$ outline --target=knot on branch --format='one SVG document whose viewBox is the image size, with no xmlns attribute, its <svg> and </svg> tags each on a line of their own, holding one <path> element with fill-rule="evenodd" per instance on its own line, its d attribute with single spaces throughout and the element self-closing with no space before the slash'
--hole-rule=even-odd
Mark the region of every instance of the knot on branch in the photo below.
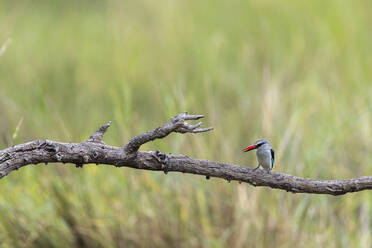
<svg viewBox="0 0 372 248">
<path fill-rule="evenodd" d="M 54 142 L 47 140 L 40 140 L 36 142 L 38 143 L 38 144 L 37 148 L 40 149 L 44 149 L 45 151 L 54 153 L 58 152 L 58 148 L 54 143 Z"/>
<path fill-rule="evenodd" d="M 111 121 L 108 122 L 108 123 L 102 126 L 95 132 L 91 135 L 87 141 L 87 142 L 102 143 L 103 143 L 103 136 L 107 130 L 111 125 Z"/>
<path fill-rule="evenodd" d="M 162 167 L 162 169 L 166 175 L 168 172 L 168 166 L 169 160 L 168 155 L 161 152 L 159 151 L 161 150 L 157 150 L 155 153 L 155 156 L 157 160 L 161 163 Z"/>
</svg>

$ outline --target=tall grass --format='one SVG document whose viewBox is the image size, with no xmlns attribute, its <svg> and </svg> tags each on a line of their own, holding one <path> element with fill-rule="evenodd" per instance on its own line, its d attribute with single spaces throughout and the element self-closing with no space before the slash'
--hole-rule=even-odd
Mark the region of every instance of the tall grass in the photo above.
<svg viewBox="0 0 372 248">
<path fill-rule="evenodd" d="M 367 1 L 292 1 L 285 3 L 272 0 L 230 1 L 32 1 L 2 1 L 0 10 L 0 44 L 12 40 L 0 57 L 0 148 L 39 138 L 76 142 L 84 140 L 100 125 L 110 120 L 114 123 L 104 138 L 107 143 L 120 146 L 137 134 L 156 127 L 175 114 L 184 111 L 206 115 L 205 124 L 216 127 L 212 133 L 193 135 L 174 135 L 145 145 L 142 149 L 185 154 L 194 157 L 255 167 L 254 154 L 241 154 L 241 148 L 261 137 L 269 138 L 277 152 L 276 171 L 307 177 L 323 179 L 340 179 L 372 174 L 372 135 L 371 131 L 372 87 L 372 60 L 371 3 Z M 203 177 L 173 173 L 168 174 L 92 165 L 79 169 L 69 165 L 50 164 L 25 167 L 0 180 L 0 242 L 2 247 L 251 247 L 371 247 L 371 192 L 363 192 L 338 197 L 314 195 L 300 195 L 213 179 L 206 181 Z"/>
</svg>

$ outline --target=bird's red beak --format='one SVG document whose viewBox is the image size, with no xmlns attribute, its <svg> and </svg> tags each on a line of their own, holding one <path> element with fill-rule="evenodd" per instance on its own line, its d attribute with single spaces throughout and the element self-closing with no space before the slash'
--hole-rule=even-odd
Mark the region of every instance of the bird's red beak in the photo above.
<svg viewBox="0 0 372 248">
<path fill-rule="evenodd" d="M 246 152 L 256 148 L 256 146 L 254 145 L 250 145 L 252 146 L 249 146 L 243 149 L 244 152 Z"/>
</svg>

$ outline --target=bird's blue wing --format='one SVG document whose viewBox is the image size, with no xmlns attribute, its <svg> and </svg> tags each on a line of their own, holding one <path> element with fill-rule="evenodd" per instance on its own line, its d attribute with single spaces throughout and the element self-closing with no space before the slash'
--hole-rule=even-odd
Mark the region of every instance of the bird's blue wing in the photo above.
<svg viewBox="0 0 372 248">
<path fill-rule="evenodd" d="M 274 150 L 272 148 L 270 151 L 271 153 L 272 167 L 274 166 L 275 156 Z"/>
</svg>

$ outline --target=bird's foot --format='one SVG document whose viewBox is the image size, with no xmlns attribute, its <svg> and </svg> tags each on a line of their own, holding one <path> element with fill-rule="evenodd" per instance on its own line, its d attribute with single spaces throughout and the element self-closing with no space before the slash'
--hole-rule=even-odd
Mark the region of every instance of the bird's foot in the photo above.
<svg viewBox="0 0 372 248">
<path fill-rule="evenodd" d="M 260 165 L 259 165 L 252 170 L 255 171 L 258 169 L 259 169 Z"/>
</svg>

